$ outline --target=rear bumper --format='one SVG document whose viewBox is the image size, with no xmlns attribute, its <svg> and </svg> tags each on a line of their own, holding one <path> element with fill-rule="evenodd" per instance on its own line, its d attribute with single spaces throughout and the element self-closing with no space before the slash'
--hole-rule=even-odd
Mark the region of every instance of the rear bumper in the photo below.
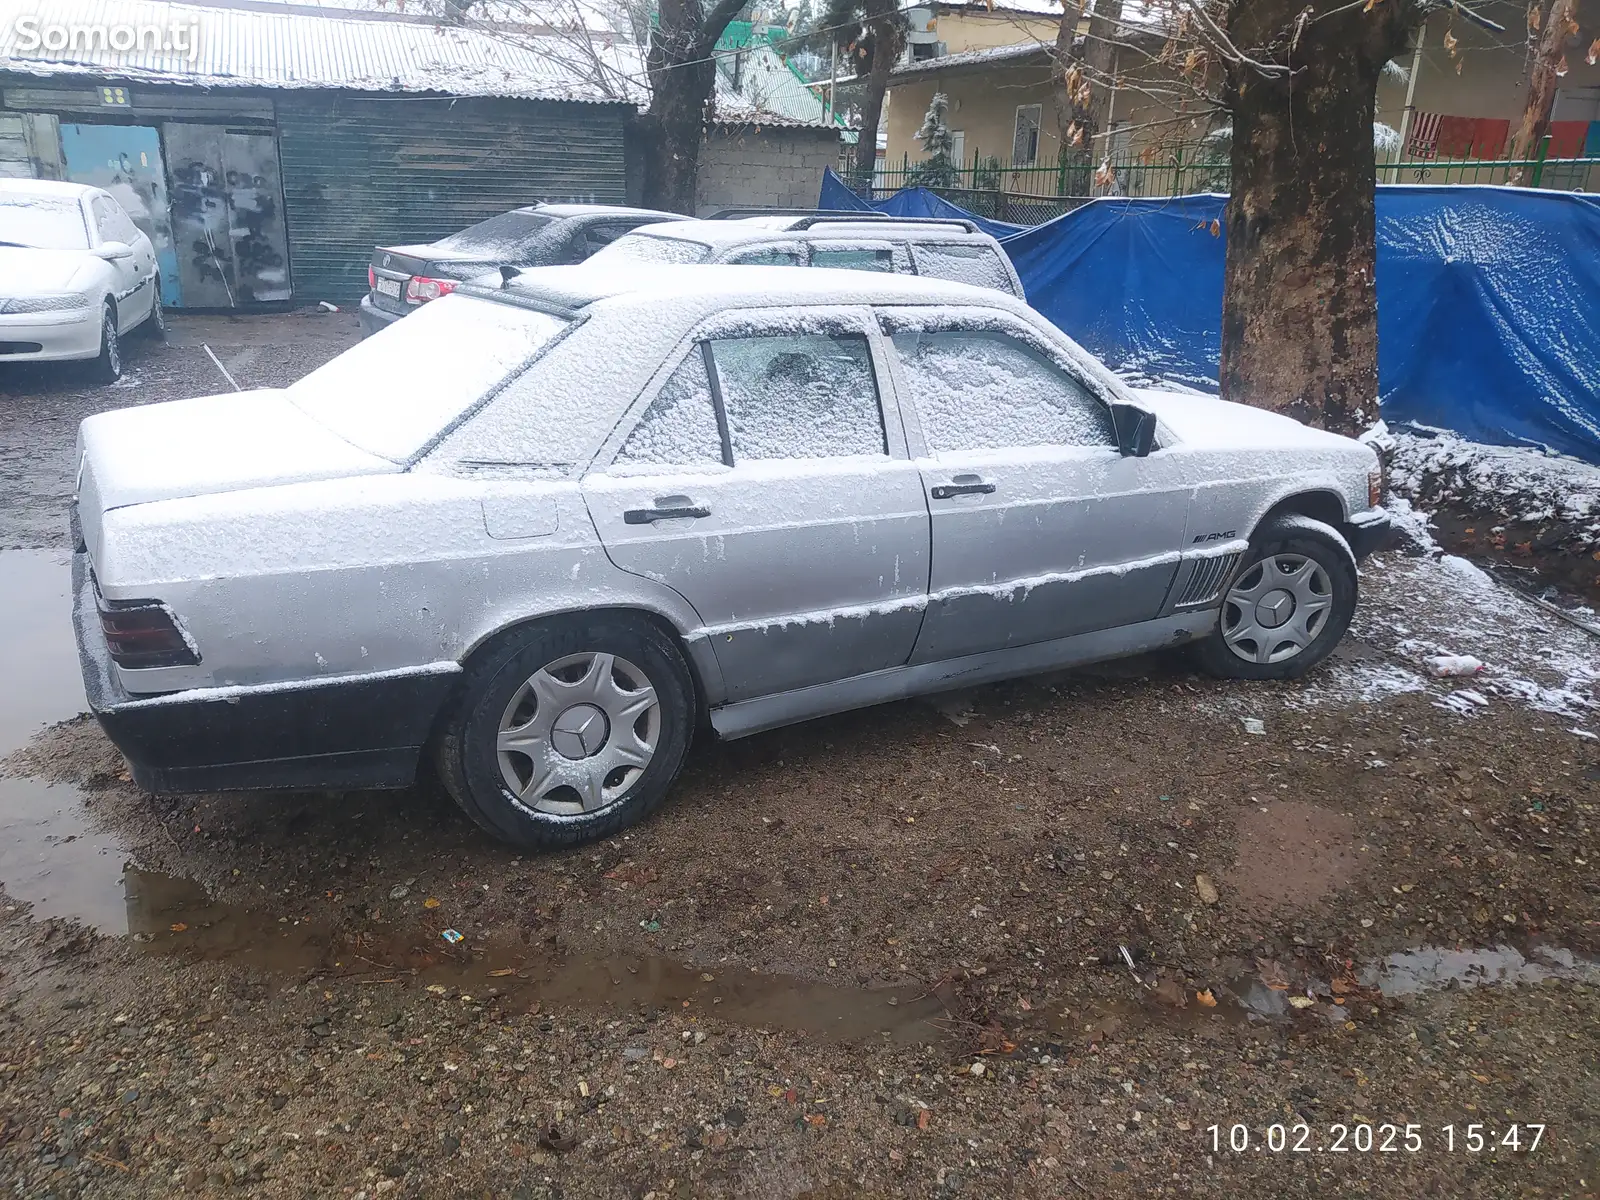
<svg viewBox="0 0 1600 1200">
<path fill-rule="evenodd" d="M 1349 544 L 1354 555 L 1359 560 L 1378 550 L 1387 548 L 1395 538 L 1396 532 L 1390 517 L 1382 509 L 1375 509 L 1356 514 L 1341 530 Z"/>
<path fill-rule="evenodd" d="M 107 734 L 128 760 L 135 783 L 152 792 L 247 790 L 274 788 L 360 789 L 408 786 L 414 780 L 423 745 L 459 671 L 455 664 L 290 685 L 208 688 L 155 696 L 135 696 L 123 689 L 108 658 L 99 626 L 87 553 L 73 555 L 74 621 L 87 700 Z"/>
<path fill-rule="evenodd" d="M 409 314 L 390 312 L 374 306 L 370 294 L 360 300 L 358 307 L 358 319 L 364 336 L 369 336 Z"/>
<path fill-rule="evenodd" d="M 80 360 L 97 357 L 100 351 L 101 311 L 90 307 L 65 318 L 59 313 L 0 315 L 0 362 Z"/>
</svg>

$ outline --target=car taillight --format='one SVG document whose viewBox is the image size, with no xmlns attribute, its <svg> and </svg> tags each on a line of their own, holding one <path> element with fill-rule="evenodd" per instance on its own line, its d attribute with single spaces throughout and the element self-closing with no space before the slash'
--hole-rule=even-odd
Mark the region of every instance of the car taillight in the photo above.
<svg viewBox="0 0 1600 1200">
<path fill-rule="evenodd" d="M 158 600 L 110 601 L 100 599 L 99 617 L 112 660 L 121 667 L 132 669 L 196 665 L 201 661 L 197 650 L 181 631 L 168 608 Z"/>
<path fill-rule="evenodd" d="M 376 278 L 375 271 L 369 264 L 368 274 L 369 286 L 369 290 L 376 290 Z"/>
<path fill-rule="evenodd" d="M 1375 508 L 1380 506 L 1382 502 L 1384 489 L 1384 478 L 1381 466 L 1377 466 L 1369 471 L 1368 482 L 1368 493 L 1369 507 Z"/>
<path fill-rule="evenodd" d="M 448 294 L 458 286 L 457 281 L 418 276 L 414 276 L 407 283 L 406 298 L 409 303 L 420 303 L 432 300 Z"/>
</svg>

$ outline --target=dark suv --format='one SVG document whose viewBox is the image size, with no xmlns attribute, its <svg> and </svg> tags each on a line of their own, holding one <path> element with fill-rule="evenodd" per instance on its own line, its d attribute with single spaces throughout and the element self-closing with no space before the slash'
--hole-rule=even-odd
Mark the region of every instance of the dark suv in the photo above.
<svg viewBox="0 0 1600 1200">
<path fill-rule="evenodd" d="M 451 292 L 460 283 L 501 266 L 528 267 L 577 263 L 638 226 L 686 219 L 676 214 L 653 210 L 586 204 L 539 204 L 500 214 L 431 243 L 375 248 L 368 271 L 369 292 L 359 305 L 359 318 L 364 335 L 378 331 L 428 301 Z"/>
</svg>

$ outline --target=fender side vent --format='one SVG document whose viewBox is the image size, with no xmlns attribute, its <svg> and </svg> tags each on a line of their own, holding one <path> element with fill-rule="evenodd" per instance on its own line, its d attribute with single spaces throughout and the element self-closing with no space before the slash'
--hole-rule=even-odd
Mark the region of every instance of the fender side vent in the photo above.
<svg viewBox="0 0 1600 1200">
<path fill-rule="evenodd" d="M 1230 577 L 1241 556 L 1238 552 L 1192 560 L 1189 576 L 1183 587 L 1175 604 L 1177 608 L 1199 606 L 1214 602 Z"/>
</svg>

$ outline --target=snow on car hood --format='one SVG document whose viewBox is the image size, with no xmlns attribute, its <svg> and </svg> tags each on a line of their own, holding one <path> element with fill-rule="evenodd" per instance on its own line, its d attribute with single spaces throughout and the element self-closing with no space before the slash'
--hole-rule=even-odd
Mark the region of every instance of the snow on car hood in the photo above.
<svg viewBox="0 0 1600 1200">
<path fill-rule="evenodd" d="M 0 246 L 0 299 L 56 291 L 72 290 L 75 279 L 92 263 L 100 261 L 84 250 L 14 247 Z"/>
<path fill-rule="evenodd" d="M 396 464 L 352 446 L 289 402 L 279 390 L 259 390 L 114 410 L 85 419 L 81 426 L 80 514 L 86 528 L 103 512 L 130 505 L 269 486 L 398 471 Z"/>
<path fill-rule="evenodd" d="M 1138 402 L 1156 414 L 1162 423 L 1188 445 L 1212 448 L 1287 448 L 1302 447 L 1326 450 L 1342 447 L 1352 450 L 1363 449 L 1354 440 L 1307 426 L 1291 418 L 1251 406 L 1224 401 L 1200 394 L 1147 389 L 1131 389 Z"/>
</svg>

